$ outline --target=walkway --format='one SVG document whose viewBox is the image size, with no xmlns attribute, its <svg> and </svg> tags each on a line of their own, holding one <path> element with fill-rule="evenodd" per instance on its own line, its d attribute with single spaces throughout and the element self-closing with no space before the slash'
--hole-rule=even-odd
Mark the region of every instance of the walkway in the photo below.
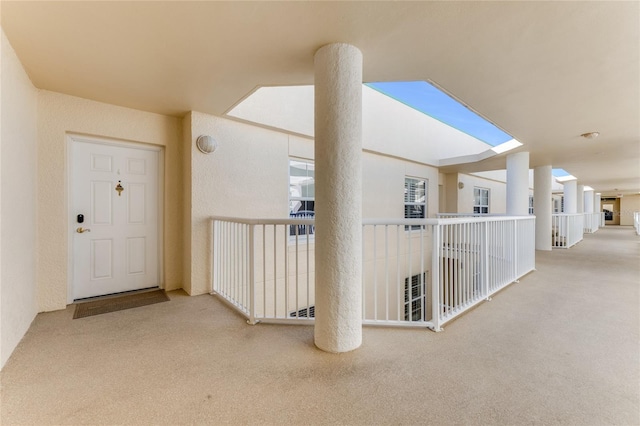
<svg viewBox="0 0 640 426">
<path fill-rule="evenodd" d="M 640 240 L 630 227 L 605 227 L 571 249 L 537 253 L 537 270 L 449 325 L 442 334 L 423 330 L 364 328 L 364 346 L 350 354 L 332 355 L 313 348 L 313 327 L 264 325 L 249 326 L 211 295 L 188 297 L 181 292 L 170 293 L 172 302 L 72 321 L 72 309 L 39 315 L 1 374 L 1 424 L 330 424 L 483 424 L 570 424 L 575 425 L 640 424 L 640 339 L 639 334 Z"/>
</svg>

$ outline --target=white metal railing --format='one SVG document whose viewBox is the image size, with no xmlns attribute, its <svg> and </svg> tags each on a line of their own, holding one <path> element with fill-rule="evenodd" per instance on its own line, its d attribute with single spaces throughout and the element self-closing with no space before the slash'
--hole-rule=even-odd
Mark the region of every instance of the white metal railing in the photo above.
<svg viewBox="0 0 640 426">
<path fill-rule="evenodd" d="M 246 316 L 250 323 L 261 321 L 296 322 L 311 320 L 315 294 L 314 279 L 314 239 L 313 235 L 314 219 L 257 219 L 213 218 L 213 243 L 212 290 Z"/>
<path fill-rule="evenodd" d="M 634 217 L 634 226 L 637 235 L 640 235 L 640 212 L 635 212 L 633 213 Z"/>
<path fill-rule="evenodd" d="M 535 268 L 535 217 L 483 217 L 471 217 L 451 219 L 363 220 L 363 275 L 363 324 L 424 327 L 440 330 L 442 325 L 521 277 Z M 252 323 L 258 322 L 313 323 L 315 307 L 315 247 L 313 235 L 300 231 L 312 229 L 314 219 L 244 219 L 216 217 L 212 219 L 213 242 L 212 271 L 212 292 L 218 295 L 240 312 Z"/>
<path fill-rule="evenodd" d="M 507 217 L 507 214 L 503 214 L 469 213 L 448 213 L 436 213 L 436 217 L 440 219 L 452 218 L 473 217 Z"/>
<path fill-rule="evenodd" d="M 597 212 L 598 213 L 584 213 L 584 233 L 595 233 L 599 229 L 601 220 L 601 213 Z"/>
<path fill-rule="evenodd" d="M 552 214 L 552 248 L 569 248 L 583 240 L 584 226 L 584 215 L 580 213 L 576 214 L 559 213 L 557 214 Z"/>
</svg>

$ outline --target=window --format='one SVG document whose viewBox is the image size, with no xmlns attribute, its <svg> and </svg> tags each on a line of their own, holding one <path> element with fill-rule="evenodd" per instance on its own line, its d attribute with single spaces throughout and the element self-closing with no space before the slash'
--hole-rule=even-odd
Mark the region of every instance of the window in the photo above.
<svg viewBox="0 0 640 426">
<path fill-rule="evenodd" d="M 297 311 L 290 312 L 289 317 L 306 318 L 315 318 L 315 306 L 313 305 L 307 308 L 303 308 Z"/>
<path fill-rule="evenodd" d="M 529 215 L 533 215 L 534 213 L 534 201 L 533 196 L 530 195 L 529 198 Z"/>
<path fill-rule="evenodd" d="M 405 286 L 404 319 L 407 321 L 420 321 L 424 320 L 426 309 L 425 287 L 426 277 L 426 271 L 425 273 L 414 275 L 410 278 L 405 278 Z"/>
<path fill-rule="evenodd" d="M 404 215 L 405 219 L 421 219 L 426 218 L 426 185 L 427 181 L 423 179 L 405 177 L 404 196 Z M 419 226 L 412 226 L 411 229 L 419 229 Z M 408 225 L 405 229 L 409 229 Z"/>
<path fill-rule="evenodd" d="M 313 161 L 295 160 L 291 159 L 289 162 L 289 215 L 293 218 L 313 218 L 315 215 L 315 173 Z M 305 225 L 291 225 L 289 235 L 309 235 L 314 233 L 314 227 Z"/>
<path fill-rule="evenodd" d="M 489 189 L 474 187 L 474 214 L 489 214 Z"/>
</svg>

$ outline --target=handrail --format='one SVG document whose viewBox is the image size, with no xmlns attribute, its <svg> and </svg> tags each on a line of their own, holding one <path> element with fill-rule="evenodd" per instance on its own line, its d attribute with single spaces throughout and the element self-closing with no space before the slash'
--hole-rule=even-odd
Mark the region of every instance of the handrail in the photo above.
<svg viewBox="0 0 640 426">
<path fill-rule="evenodd" d="M 398 219 L 376 218 L 369 218 L 361 220 L 363 225 L 387 225 L 400 226 L 441 225 L 461 223 L 490 222 L 500 221 L 505 219 L 516 220 L 528 219 L 536 217 L 532 215 L 520 216 L 496 215 L 483 215 L 481 216 L 466 216 L 454 218 L 438 218 L 416 219 Z M 289 218 L 253 218 L 255 219 L 224 216 L 211 216 L 209 220 L 213 220 L 241 223 L 247 225 L 312 225 L 316 223 L 314 218 L 305 219 Z"/>
</svg>

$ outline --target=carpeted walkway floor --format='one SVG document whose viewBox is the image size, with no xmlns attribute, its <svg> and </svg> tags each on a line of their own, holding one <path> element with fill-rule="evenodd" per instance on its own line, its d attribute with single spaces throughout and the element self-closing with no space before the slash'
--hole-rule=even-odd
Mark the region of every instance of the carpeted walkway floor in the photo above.
<svg viewBox="0 0 640 426">
<path fill-rule="evenodd" d="M 640 425 L 640 291 L 640 240 L 630 227 L 606 227 L 571 249 L 537 253 L 537 270 L 446 327 L 443 333 L 418 330 L 365 328 L 363 346 L 357 351 L 340 355 L 326 354 L 313 347 L 313 328 L 301 326 L 248 325 L 213 296 L 188 297 L 182 292 L 170 292 L 171 303 L 164 303 L 72 321 L 73 309 L 39 315 L 1 374 L 0 424 L 304 424 L 413 425 L 417 424 L 586 425 Z"/>
</svg>

